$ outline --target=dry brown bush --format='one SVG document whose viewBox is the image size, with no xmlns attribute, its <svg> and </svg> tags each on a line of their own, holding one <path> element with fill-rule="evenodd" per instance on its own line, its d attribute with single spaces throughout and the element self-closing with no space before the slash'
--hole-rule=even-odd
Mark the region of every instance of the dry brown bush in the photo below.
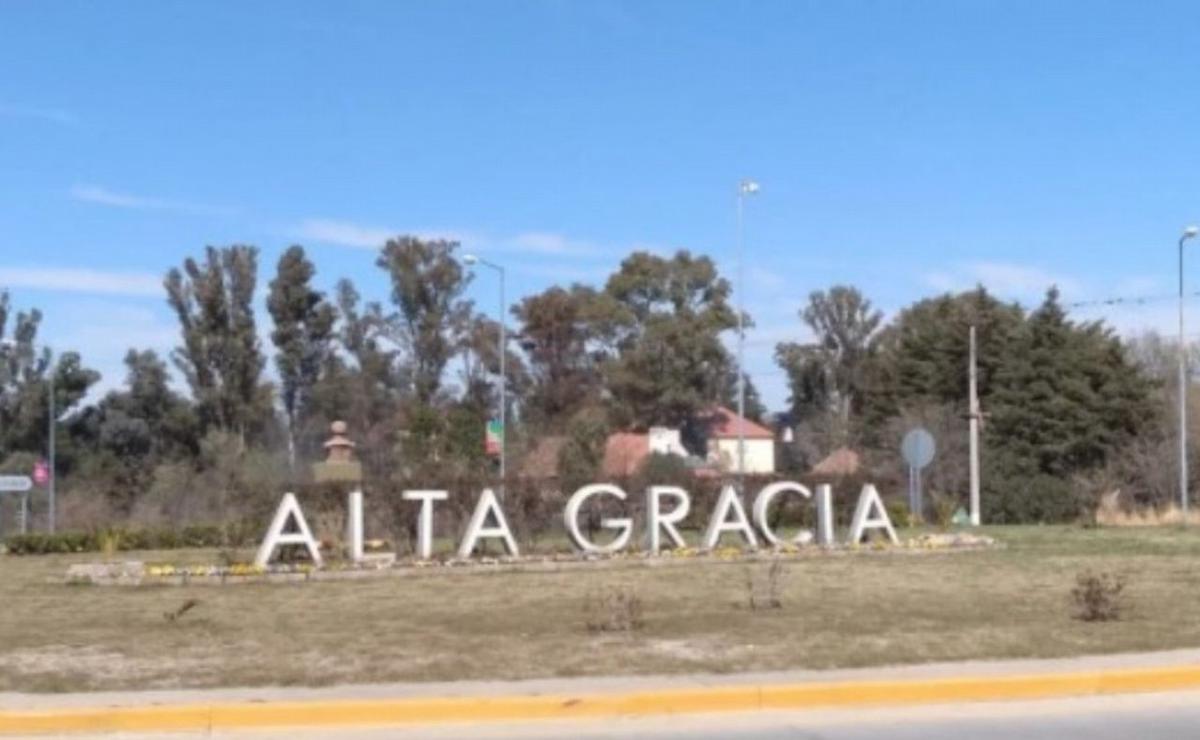
<svg viewBox="0 0 1200 740">
<path fill-rule="evenodd" d="M 784 571 L 783 563 L 779 560 L 775 560 L 757 575 L 754 566 L 748 567 L 745 572 L 745 585 L 747 597 L 747 607 L 752 611 L 768 609 L 781 609 L 783 605 L 781 596 Z"/>
<path fill-rule="evenodd" d="M 1126 582 L 1122 576 L 1109 573 L 1093 573 L 1089 571 L 1077 575 L 1076 584 L 1071 593 L 1076 610 L 1076 618 L 1087 622 L 1104 621 L 1115 621 L 1119 619 L 1125 607 L 1122 597 Z"/>
<path fill-rule="evenodd" d="M 585 625 L 589 632 L 630 632 L 638 630 L 644 626 L 643 615 L 644 611 L 641 599 L 631 587 L 620 585 L 614 585 L 603 589 L 589 592 L 585 597 L 583 609 Z"/>
</svg>

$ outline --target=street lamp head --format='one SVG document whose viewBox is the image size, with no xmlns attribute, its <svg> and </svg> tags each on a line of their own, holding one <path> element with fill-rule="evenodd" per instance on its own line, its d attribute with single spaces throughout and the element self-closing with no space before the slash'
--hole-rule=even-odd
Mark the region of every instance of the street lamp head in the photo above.
<svg viewBox="0 0 1200 740">
<path fill-rule="evenodd" d="M 1185 228 L 1183 235 L 1183 239 L 1187 239 L 1192 238 L 1200 234 L 1200 227 L 1193 225 Z"/>
<path fill-rule="evenodd" d="M 743 179 L 739 184 L 739 193 L 746 195 L 752 195 L 758 193 L 760 186 L 756 181 L 748 179 Z"/>
<path fill-rule="evenodd" d="M 469 266 L 475 265 L 479 260 L 477 256 L 473 254 L 465 254 L 462 258 L 463 263 Z"/>
</svg>

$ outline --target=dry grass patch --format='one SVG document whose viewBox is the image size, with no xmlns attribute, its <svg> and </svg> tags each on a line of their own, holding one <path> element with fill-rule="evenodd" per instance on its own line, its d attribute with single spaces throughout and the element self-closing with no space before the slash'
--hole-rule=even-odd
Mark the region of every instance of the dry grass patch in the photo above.
<svg viewBox="0 0 1200 740">
<path fill-rule="evenodd" d="M 671 568 L 611 568 L 553 573 L 472 574 L 440 571 L 403 578 L 226 587 L 78 588 L 50 582 L 83 556 L 1 557 L 0 567 L 0 690 L 47 691 L 472 679 L 511 679 L 554 676 L 821 668 L 967 659 L 1033 657 L 1200 646 L 1200 530 L 1032 527 L 987 530 L 1009 546 L 1002 549 L 962 553 L 820 557 L 789 562 L 776 590 L 783 609 L 748 609 L 745 564 L 709 561 Z M 1118 622 L 1082 622 L 1072 617 L 1069 600 L 1076 574 L 1086 571 L 1122 573 L 1129 584 L 1123 596 L 1134 608 Z M 589 595 L 608 592 L 637 594 L 639 629 L 590 631 L 583 610 Z M 215 552 L 171 553 L 173 561 L 213 562 Z M 202 603 L 175 620 L 164 619 L 192 598 Z"/>
</svg>

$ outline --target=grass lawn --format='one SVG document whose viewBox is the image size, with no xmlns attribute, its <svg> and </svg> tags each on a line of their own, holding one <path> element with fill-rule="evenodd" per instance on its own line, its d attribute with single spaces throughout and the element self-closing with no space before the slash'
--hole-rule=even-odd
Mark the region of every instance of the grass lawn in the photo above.
<svg viewBox="0 0 1200 740">
<path fill-rule="evenodd" d="M 1008 547 L 982 552 L 815 557 L 787 563 L 782 578 L 782 609 L 753 612 L 746 607 L 747 564 L 703 562 L 668 568 L 617 568 L 559 573 L 477 574 L 434 572 L 421 576 L 302 584 L 135 588 L 68 586 L 48 583 L 71 563 L 100 556 L 0 557 L 0 690 L 44 691 L 517 678 L 637 673 L 708 672 L 856 666 L 980 658 L 1045 657 L 1200 646 L 1200 529 L 1148 528 L 1009 527 L 985 529 Z M 1077 573 L 1087 569 L 1124 575 L 1129 613 L 1118 622 L 1086 623 L 1074 619 L 1070 593 Z M 592 593 L 609 586 L 630 587 L 643 602 L 645 626 L 631 633 L 590 633 L 583 606 Z M 213 552 L 131 553 L 130 557 L 173 562 L 212 562 Z M 200 604 L 173 623 L 162 616 L 193 597 Z M 768 566 L 752 566 L 761 577 Z"/>
</svg>

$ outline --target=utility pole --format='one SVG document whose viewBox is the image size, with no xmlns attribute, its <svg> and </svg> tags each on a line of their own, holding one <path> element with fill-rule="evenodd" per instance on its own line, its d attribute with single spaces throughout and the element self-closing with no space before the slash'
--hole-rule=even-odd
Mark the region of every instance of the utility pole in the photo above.
<svg viewBox="0 0 1200 740">
<path fill-rule="evenodd" d="M 48 428 L 48 463 L 49 467 L 48 496 L 48 529 L 51 535 L 56 532 L 56 467 L 55 463 L 56 451 L 56 418 L 55 379 L 55 367 L 51 366 L 49 373 Z"/>
<path fill-rule="evenodd" d="M 507 396 L 506 351 L 507 344 L 506 301 L 506 269 L 500 265 L 472 254 L 463 255 L 463 263 L 469 266 L 480 264 L 496 271 L 499 279 L 499 300 L 497 320 L 499 324 L 499 336 L 498 343 L 500 380 L 499 397 L 499 421 L 500 425 L 499 454 L 500 500 L 504 500 L 507 469 Z"/>
<path fill-rule="evenodd" d="M 758 183 L 747 178 L 739 182 L 737 197 L 737 330 L 738 334 L 737 355 L 737 412 L 739 416 L 737 446 L 737 472 L 739 493 L 745 494 L 745 418 L 744 317 L 744 222 L 743 213 L 745 196 L 758 193 L 759 187 Z"/>
<path fill-rule="evenodd" d="M 1178 362 L 1179 389 L 1178 393 L 1179 443 L 1179 487 L 1182 522 L 1185 527 L 1188 522 L 1189 496 L 1188 489 L 1187 420 L 1187 389 L 1188 381 L 1184 324 L 1184 245 L 1187 240 L 1196 237 L 1200 230 L 1195 226 L 1190 226 L 1185 229 L 1178 242 L 1179 287 L 1178 316 L 1179 333 Z"/>
<path fill-rule="evenodd" d="M 981 526 L 980 506 L 979 430 L 980 414 L 977 390 L 976 348 L 976 328 L 972 325 L 969 330 L 969 446 L 970 504 L 970 521 L 972 526 Z"/>
<path fill-rule="evenodd" d="M 501 429 L 500 450 L 500 465 L 501 495 L 503 499 L 506 481 L 507 435 L 507 386 L 506 363 L 507 330 L 506 325 L 506 302 L 505 271 L 502 267 L 498 267 L 499 279 L 499 306 L 498 310 L 499 330 L 499 341 L 500 403 L 499 416 Z"/>
</svg>

